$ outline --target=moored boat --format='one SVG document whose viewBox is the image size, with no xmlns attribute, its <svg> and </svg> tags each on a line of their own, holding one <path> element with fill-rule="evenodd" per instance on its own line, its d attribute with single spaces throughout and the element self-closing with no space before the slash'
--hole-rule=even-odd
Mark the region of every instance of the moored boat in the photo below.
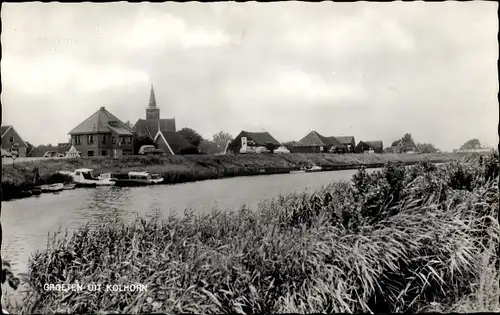
<svg viewBox="0 0 500 315">
<path fill-rule="evenodd" d="M 100 180 L 97 184 L 97 186 L 110 186 L 115 185 L 115 181 L 112 179 L 111 174 L 112 173 L 103 173 L 98 176 L 99 181 Z"/>
<path fill-rule="evenodd" d="M 82 168 L 83 169 L 78 169 L 73 172 L 63 171 L 59 171 L 59 173 L 69 175 L 73 178 L 73 180 L 77 187 L 94 187 L 104 185 L 111 185 L 111 181 L 103 179 L 95 178 L 92 173 L 93 171 L 92 169 Z"/>
<path fill-rule="evenodd" d="M 305 170 L 305 172 L 319 172 L 323 170 L 323 168 L 319 166 L 314 165 L 314 166 L 311 167 Z"/>
<path fill-rule="evenodd" d="M 116 186 L 131 186 L 152 185 L 157 184 L 162 182 L 163 178 L 158 174 L 153 174 L 146 172 L 131 172 L 124 174 L 111 174 L 112 179 L 110 180 L 114 181 Z"/>
<path fill-rule="evenodd" d="M 55 192 L 63 190 L 64 184 L 60 183 L 55 183 L 57 184 L 45 185 L 38 186 L 35 188 L 41 190 L 41 192 Z"/>
<path fill-rule="evenodd" d="M 75 188 L 76 187 L 76 183 L 68 183 L 64 185 L 63 190 L 70 190 Z"/>
</svg>

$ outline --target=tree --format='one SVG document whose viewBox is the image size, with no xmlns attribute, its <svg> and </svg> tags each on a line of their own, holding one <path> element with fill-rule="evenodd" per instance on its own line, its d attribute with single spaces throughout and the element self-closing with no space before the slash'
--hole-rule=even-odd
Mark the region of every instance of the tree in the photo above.
<svg viewBox="0 0 500 315">
<path fill-rule="evenodd" d="M 410 133 L 406 133 L 402 138 L 401 140 L 404 142 L 412 142 L 414 141 L 411 134 Z"/>
<path fill-rule="evenodd" d="M 126 124 L 129 128 L 133 129 L 133 125 L 128 119 L 125 123 L 125 126 Z"/>
<path fill-rule="evenodd" d="M 429 143 L 420 143 L 416 145 L 420 150 L 423 153 L 436 153 L 438 150 L 433 144 Z"/>
<path fill-rule="evenodd" d="M 203 138 L 199 133 L 194 130 L 190 128 L 182 128 L 178 133 L 182 136 L 190 143 L 197 148 L 198 148 Z"/>
<path fill-rule="evenodd" d="M 274 149 L 275 150 L 280 147 L 278 146 L 280 145 L 276 145 L 270 142 L 266 142 L 265 145 L 266 149 L 270 151 L 272 153 L 274 153 Z"/>
<path fill-rule="evenodd" d="M 228 133 L 223 131 L 221 131 L 213 135 L 213 142 L 222 142 L 227 143 L 227 141 L 231 141 L 235 139 Z"/>
<path fill-rule="evenodd" d="M 474 149 L 478 149 L 481 148 L 481 144 L 479 140 L 475 138 L 470 140 L 469 140 L 463 144 L 460 148 L 462 150 Z"/>
<path fill-rule="evenodd" d="M 34 149 L 35 148 L 30 142 L 26 141 L 27 148 L 26 155 L 29 156 L 30 156 L 30 152 L 31 154 Z"/>
</svg>

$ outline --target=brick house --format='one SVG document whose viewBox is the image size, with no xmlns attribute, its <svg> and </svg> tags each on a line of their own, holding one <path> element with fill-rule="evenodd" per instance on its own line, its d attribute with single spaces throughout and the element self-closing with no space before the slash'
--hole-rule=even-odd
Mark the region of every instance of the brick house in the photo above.
<svg viewBox="0 0 500 315">
<path fill-rule="evenodd" d="M 344 148 L 344 145 L 338 141 L 335 137 L 325 137 L 314 130 L 309 133 L 303 138 L 292 146 L 292 153 L 325 153 L 338 152 Z"/>
<path fill-rule="evenodd" d="M 1 126 L 1 136 L 2 144 L 1 149 L 10 152 L 14 144 L 17 144 L 18 146 L 19 157 L 26 157 L 28 152 L 27 151 L 28 147 L 24 140 L 21 137 L 14 128 L 13 126 Z"/>
<path fill-rule="evenodd" d="M 356 145 L 354 136 L 337 136 L 333 138 L 337 139 L 343 146 L 343 149 L 342 149 L 344 153 L 353 153 L 355 149 Z"/>
<path fill-rule="evenodd" d="M 112 156 L 116 157 L 122 155 L 133 155 L 134 141 L 134 131 L 126 124 L 106 110 L 105 107 L 101 107 L 100 109 L 68 133 L 71 137 L 71 144 L 75 147 L 77 151 L 81 152 L 81 156 Z"/>
</svg>

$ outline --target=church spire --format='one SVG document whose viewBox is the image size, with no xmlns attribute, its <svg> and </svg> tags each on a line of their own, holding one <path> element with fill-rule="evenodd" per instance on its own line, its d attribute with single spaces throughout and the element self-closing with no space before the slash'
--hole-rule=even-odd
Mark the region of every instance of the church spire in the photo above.
<svg viewBox="0 0 500 315">
<path fill-rule="evenodd" d="M 146 109 L 146 119 L 149 120 L 156 120 L 160 119 L 160 109 L 156 107 L 156 100 L 154 92 L 153 86 L 151 83 L 151 90 L 150 94 L 149 105 Z"/>
<path fill-rule="evenodd" d="M 152 108 L 156 108 L 156 102 L 155 95 L 153 87 L 153 84 L 151 84 L 151 89 L 149 103 L 149 107 Z"/>
</svg>

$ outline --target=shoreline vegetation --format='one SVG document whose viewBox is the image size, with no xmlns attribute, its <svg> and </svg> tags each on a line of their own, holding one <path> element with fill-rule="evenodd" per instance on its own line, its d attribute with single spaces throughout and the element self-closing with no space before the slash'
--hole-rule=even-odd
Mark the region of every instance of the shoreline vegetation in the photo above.
<svg viewBox="0 0 500 315">
<path fill-rule="evenodd" d="M 163 184 L 176 184 L 204 180 L 234 177 L 286 173 L 303 167 L 307 167 L 315 165 L 323 167 L 326 171 L 336 170 L 355 169 L 362 167 L 371 168 L 381 167 L 388 162 L 400 163 L 411 165 L 426 160 L 436 163 L 443 163 L 462 158 L 467 155 L 459 154 L 343 154 L 339 155 L 327 154 L 298 154 L 224 155 L 194 155 L 165 157 L 143 156 L 124 156 L 117 159 L 100 157 L 91 158 L 38 160 L 7 165 L 2 166 L 2 201 L 26 197 L 23 192 L 32 188 L 33 168 L 37 165 L 43 184 L 50 184 L 66 182 L 72 179 L 56 172 L 63 170 L 72 171 L 78 168 L 89 168 L 94 169 L 96 174 L 109 172 L 116 173 L 135 171 L 144 171 L 160 174 L 164 179 Z"/>
<path fill-rule="evenodd" d="M 466 160 L 437 165 L 425 160 L 410 168 L 390 163 L 371 174 L 360 168 L 350 182 L 336 182 L 316 191 L 288 195 L 261 202 L 254 212 L 243 207 L 232 212 L 214 210 L 210 213 L 196 215 L 188 209 L 183 217 L 171 216 L 167 218 L 137 218 L 133 223 L 105 222 L 97 227 L 83 226 L 70 235 L 55 234 L 48 243 L 47 249 L 33 255 L 28 264 L 27 282 L 28 294 L 21 305 L 11 305 L 6 309 L 18 313 L 201 313 L 277 313 L 446 312 L 500 312 L 500 296 L 498 259 L 499 237 L 498 153 L 486 156 L 473 156 Z M 86 290 L 65 292 L 44 290 L 44 284 L 73 284 L 77 282 L 84 285 L 92 283 L 118 285 L 147 284 L 147 291 L 129 292 Z"/>
</svg>

